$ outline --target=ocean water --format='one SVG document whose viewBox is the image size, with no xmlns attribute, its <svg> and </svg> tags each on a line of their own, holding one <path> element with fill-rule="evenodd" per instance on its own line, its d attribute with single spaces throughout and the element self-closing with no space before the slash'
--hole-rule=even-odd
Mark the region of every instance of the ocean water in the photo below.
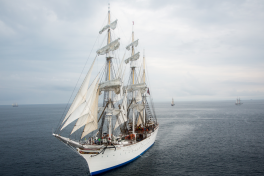
<svg viewBox="0 0 264 176">
<path fill-rule="evenodd" d="M 194 175 L 264 175 L 264 101 L 255 101 L 244 101 L 244 104 L 240 106 L 235 106 L 233 101 L 199 102 L 177 102 L 174 107 L 170 107 L 170 102 L 166 103 L 155 103 L 160 128 L 155 144 L 143 155 L 133 162 L 123 167 L 101 174 L 106 176 L 127 175 Z M 15 109 L 11 106 L 0 106 L 0 175 L 25 175 L 29 176 L 34 175 L 89 175 L 89 170 L 85 160 L 62 143 L 52 136 L 52 128 L 56 128 L 58 122 L 66 105 L 21 105 Z"/>
</svg>

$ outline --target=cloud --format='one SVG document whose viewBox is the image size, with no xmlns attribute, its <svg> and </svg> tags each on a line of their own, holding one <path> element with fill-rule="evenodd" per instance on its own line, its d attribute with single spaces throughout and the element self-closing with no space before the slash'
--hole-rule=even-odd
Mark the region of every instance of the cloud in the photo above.
<svg viewBox="0 0 264 176">
<path fill-rule="evenodd" d="M 214 1 L 204 0 L 176 1 L 172 0 L 162 1 L 155 0 L 129 1 L 113 0 L 111 4 L 111 19 L 118 19 L 118 28 L 112 33 L 112 38 L 121 37 L 121 50 L 114 56 L 122 59 L 125 47 L 131 40 L 131 25 L 134 20 L 135 39 L 139 39 L 139 45 L 135 50 L 142 52 L 145 48 L 149 77 L 151 85 L 151 91 L 155 101 L 170 101 L 172 96 L 177 100 L 202 100 L 233 99 L 241 93 L 246 98 L 264 98 L 263 94 L 264 38 L 264 3 L 260 0 L 232 0 Z M 0 104 L 9 104 L 15 101 L 19 103 L 62 103 L 67 102 L 79 77 L 81 81 L 87 72 L 95 55 L 95 51 L 104 45 L 105 34 L 99 35 L 98 31 L 106 24 L 107 16 L 107 1 L 82 1 L 60 0 L 56 1 L 46 0 L 29 0 L 11 1 L 5 0 L 0 2 Z M 101 56 L 96 63 L 95 71 L 100 70 L 106 59 Z M 131 54 L 127 51 L 126 58 Z M 88 59 L 86 67 L 82 69 Z M 118 58 L 113 62 L 118 63 Z M 81 84 L 79 80 L 77 87 Z"/>
</svg>

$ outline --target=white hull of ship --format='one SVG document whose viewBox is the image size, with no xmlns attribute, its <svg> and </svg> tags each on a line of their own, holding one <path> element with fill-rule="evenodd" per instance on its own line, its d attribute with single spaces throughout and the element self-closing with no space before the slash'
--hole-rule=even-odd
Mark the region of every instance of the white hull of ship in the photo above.
<svg viewBox="0 0 264 176">
<path fill-rule="evenodd" d="M 91 176 L 92 175 L 94 175 L 102 173 L 107 171 L 124 165 L 129 163 L 133 161 L 139 157 L 151 147 L 154 143 L 158 132 L 158 127 L 154 132 L 150 134 L 150 136 L 143 140 L 134 144 L 129 145 L 125 146 L 116 146 L 116 150 L 115 148 L 106 149 L 103 154 L 101 153 L 95 156 L 91 157 L 93 155 L 89 154 L 80 154 L 87 161 Z"/>
</svg>

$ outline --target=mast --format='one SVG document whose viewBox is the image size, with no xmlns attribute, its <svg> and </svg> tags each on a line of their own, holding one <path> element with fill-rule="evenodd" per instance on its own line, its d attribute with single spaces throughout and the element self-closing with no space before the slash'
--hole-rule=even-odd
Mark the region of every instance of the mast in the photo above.
<svg viewBox="0 0 264 176">
<path fill-rule="evenodd" d="M 145 83 L 145 50 L 143 50 L 143 78 L 142 82 Z M 146 123 L 146 109 L 144 109 L 143 112 L 143 125 L 146 126 L 145 121 Z M 145 102 L 146 95 L 144 92 L 143 97 L 145 97 L 145 98 L 142 99 L 144 106 L 146 102 Z"/>
<path fill-rule="evenodd" d="M 108 80 L 111 80 L 111 59 L 112 57 L 110 56 L 110 52 L 106 54 L 106 58 L 108 63 Z M 109 137 L 111 141 L 112 131 L 112 115 L 110 114 L 108 114 L 109 128 Z M 112 108 L 111 99 L 112 92 L 110 90 L 108 93 L 108 107 L 109 109 Z M 110 3 L 108 3 L 108 24 L 109 26 L 111 22 L 110 9 Z M 108 32 L 108 38 L 107 43 L 108 45 L 111 41 L 111 30 L 109 27 Z"/>
<path fill-rule="evenodd" d="M 132 76 L 132 84 L 136 83 L 135 82 L 134 77 L 135 79 L 135 65 L 133 61 L 131 62 Z M 132 110 L 133 120 L 133 124 L 132 129 L 133 135 L 135 132 L 135 116 L 134 107 Z M 134 22 L 133 20 L 132 31 L 132 43 L 134 42 Z M 135 103 L 135 91 L 133 91 L 132 94 L 132 99 L 134 105 Z M 132 45 L 132 52 L 131 56 L 135 55 L 134 54 L 134 46 Z"/>
</svg>

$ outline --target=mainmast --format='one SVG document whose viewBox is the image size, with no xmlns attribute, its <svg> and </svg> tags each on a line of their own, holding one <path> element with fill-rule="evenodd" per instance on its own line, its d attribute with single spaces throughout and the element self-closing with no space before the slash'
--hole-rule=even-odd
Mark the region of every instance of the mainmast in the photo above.
<svg viewBox="0 0 264 176">
<path fill-rule="evenodd" d="M 135 82 L 135 63 L 133 60 L 130 64 L 130 65 L 132 72 L 132 84 L 136 83 Z M 135 132 L 135 112 L 133 107 L 132 112 L 133 118 L 133 122 L 132 131 L 134 135 Z M 133 20 L 132 31 L 132 44 L 134 41 L 134 22 Z M 132 94 L 132 99 L 134 105 L 135 103 L 135 91 L 133 91 Z M 134 54 L 134 45 L 132 45 L 132 52 L 131 56 L 135 55 Z"/>
<path fill-rule="evenodd" d="M 129 85 L 126 87 L 128 92 L 131 92 L 132 94 L 131 106 L 130 106 L 132 110 L 132 133 L 135 133 L 135 114 L 136 109 L 135 107 L 139 105 L 135 104 L 136 102 L 135 94 L 137 90 L 139 95 L 140 94 L 140 90 L 145 89 L 145 84 L 137 83 L 136 84 L 135 69 L 136 65 L 135 61 L 139 59 L 140 55 L 140 52 L 137 52 L 135 55 L 135 47 L 139 46 L 138 45 L 138 38 L 135 42 L 134 37 L 134 33 L 133 26 L 134 28 L 134 23 L 133 21 L 132 30 L 132 43 L 131 43 L 125 48 L 128 50 L 130 50 L 130 46 L 132 48 L 131 55 L 130 57 L 125 60 L 125 62 L 127 65 L 130 61 L 131 75 L 131 79 L 130 85 Z"/>
</svg>

